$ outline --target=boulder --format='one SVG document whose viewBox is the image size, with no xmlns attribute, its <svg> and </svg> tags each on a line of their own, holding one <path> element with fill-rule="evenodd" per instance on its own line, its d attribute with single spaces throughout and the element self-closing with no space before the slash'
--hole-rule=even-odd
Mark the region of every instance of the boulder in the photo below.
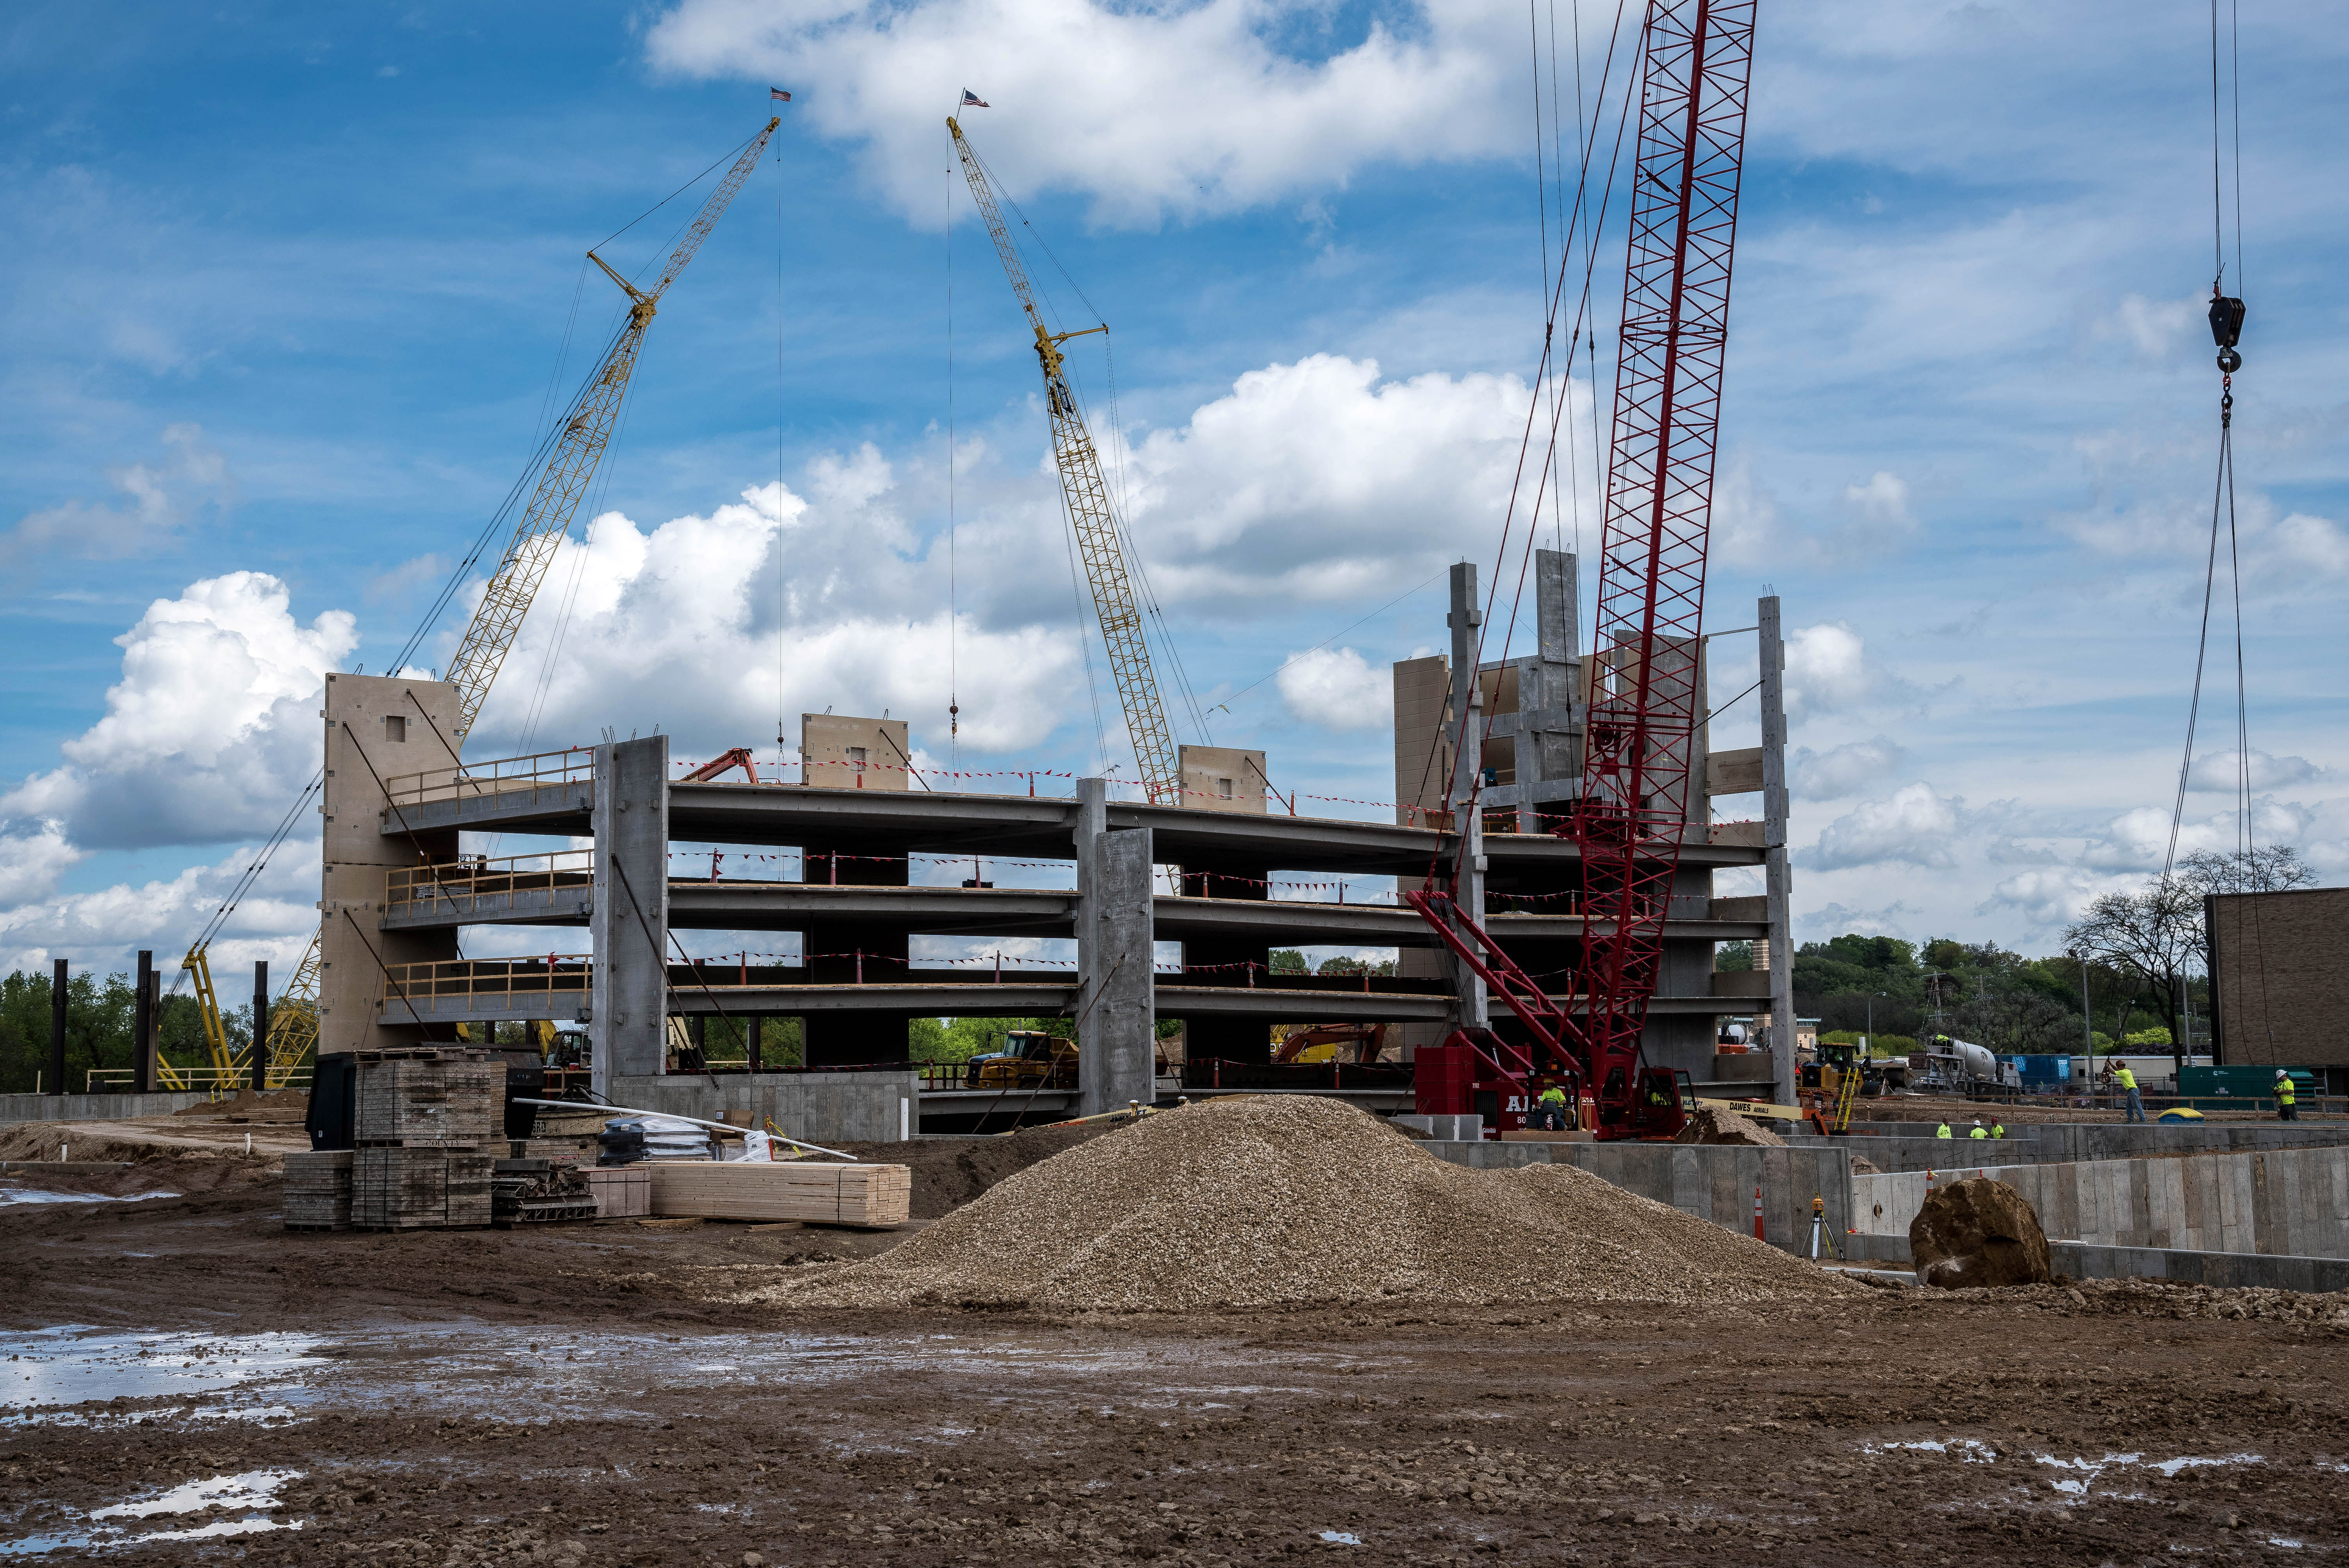
<svg viewBox="0 0 2349 1568">
<path fill-rule="evenodd" d="M 1681 1143 L 1780 1147 L 1785 1146 L 1783 1139 L 1740 1114 L 1701 1107 L 1690 1114 L 1682 1130 L 1676 1136 L 1674 1140 Z"/>
<path fill-rule="evenodd" d="M 1909 1228 L 1910 1248 L 1920 1284 L 1945 1287 L 1988 1287 L 2048 1283 L 2052 1280 L 2051 1253 L 2044 1231 L 2033 1208 L 2013 1186 L 1983 1176 L 1935 1187 Z"/>
</svg>

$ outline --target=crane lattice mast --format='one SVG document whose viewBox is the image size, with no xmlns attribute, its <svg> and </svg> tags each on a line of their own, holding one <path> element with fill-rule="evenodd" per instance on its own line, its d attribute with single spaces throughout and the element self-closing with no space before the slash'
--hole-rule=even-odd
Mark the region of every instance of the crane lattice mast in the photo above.
<svg viewBox="0 0 2349 1568">
<path fill-rule="evenodd" d="M 1179 758 L 1153 668 L 1139 608 L 1098 452 L 1067 378 L 1061 346 L 1069 339 L 1107 330 L 1105 325 L 1054 335 L 1042 318 L 1019 254 L 1001 215 L 988 177 L 954 118 L 947 121 L 966 178 L 1019 302 L 1031 325 L 1042 375 L 1063 496 L 1092 597 L 1143 784 L 1150 802 L 1170 806 L 1181 803 Z"/>
<path fill-rule="evenodd" d="M 1687 819 L 1704 716 L 1701 623 L 1755 0 L 1651 0 L 1646 20 L 1638 146 L 1593 648 L 1599 673 L 1589 701 L 1580 798 L 1571 825 L 1584 869 L 1586 1043 L 1602 1118 L 1632 1090 L 1645 1017 L 1660 975 L 1665 916 L 1685 836 L 1706 827 Z"/>
<path fill-rule="evenodd" d="M 612 431 L 649 322 L 663 294 L 693 258 L 753 168 L 781 119 L 772 117 L 710 194 L 649 291 L 638 291 L 590 251 L 587 256 L 630 297 L 629 319 L 603 362 L 566 411 L 562 434 L 445 676 L 458 689 L 460 707 L 454 741 L 468 735 L 593 478 Z"/>
<path fill-rule="evenodd" d="M 649 290 L 638 291 L 592 251 L 586 253 L 630 298 L 629 318 L 600 365 L 565 410 L 561 435 L 444 677 L 458 688 L 460 712 L 451 743 L 460 745 L 469 733 L 586 492 L 610 438 L 642 342 L 658 301 L 698 252 L 750 175 L 781 120 L 771 116 L 707 199 Z M 264 1082 L 278 1088 L 316 1047 L 316 1000 L 322 950 L 321 937 L 315 933 L 273 1015 L 265 1049 Z M 201 943 L 182 966 L 195 968 L 203 957 Z M 158 1062 L 168 1082 L 177 1072 Z"/>
</svg>

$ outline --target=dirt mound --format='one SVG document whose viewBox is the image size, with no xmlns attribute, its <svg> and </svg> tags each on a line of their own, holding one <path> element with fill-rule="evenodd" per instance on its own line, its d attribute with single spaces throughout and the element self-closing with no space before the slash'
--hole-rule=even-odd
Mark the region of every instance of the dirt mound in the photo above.
<svg viewBox="0 0 2349 1568">
<path fill-rule="evenodd" d="M 121 1172 L 81 1172 L 73 1180 L 46 1178 L 38 1184 L 57 1190 L 119 1194 L 164 1187 L 180 1191 L 209 1191 L 222 1186 L 264 1179 L 276 1169 L 277 1155 L 258 1151 L 247 1156 L 239 1143 L 166 1143 L 126 1129 L 126 1136 L 109 1133 L 102 1125 L 85 1122 L 28 1122 L 0 1126 L 0 1161 L 55 1161 L 63 1153 L 74 1162 L 128 1161 L 133 1169 Z"/>
<path fill-rule="evenodd" d="M 1739 1113 L 1702 1107 L 1691 1114 L 1675 1141 L 1683 1143 L 1767 1147 L 1785 1147 L 1785 1140 Z"/>
<path fill-rule="evenodd" d="M 201 1101 L 171 1114 L 181 1117 L 261 1117 L 274 1120 L 303 1120 L 307 1112 L 308 1090 L 290 1088 L 266 1093 L 258 1092 L 247 1086 L 227 1099 Z"/>
<path fill-rule="evenodd" d="M 802 1306 L 871 1307 L 941 1305 L 1138 1312 L 1405 1302 L 1466 1305 L 1569 1301 L 1660 1301 L 1696 1305 L 1838 1295 L 1855 1290 L 1772 1248 L 1621 1190 L 1568 1165 L 1477 1171 L 1434 1160 L 1364 1113 L 1330 1099 L 1289 1097 L 1213 1101 L 1117 1129 L 1013 1175 L 878 1259 L 752 1291 L 750 1299 Z"/>
<path fill-rule="evenodd" d="M 1096 1126 L 1032 1129 L 1002 1137 L 912 1140 L 895 1142 L 854 1142 L 839 1145 L 840 1150 L 867 1162 L 903 1164 L 913 1170 L 912 1219 L 936 1219 L 975 1200 L 1001 1181 L 1111 1130 Z"/>
<path fill-rule="evenodd" d="M 1849 1168 L 1854 1175 L 1885 1173 L 1882 1168 L 1866 1156 L 1855 1153 L 1850 1156 Z"/>
<path fill-rule="evenodd" d="M 1920 1284 L 1949 1287 L 1993 1287 L 2046 1283 L 2052 1280 L 2051 1253 L 2041 1223 L 2030 1204 L 2012 1185 L 1979 1176 L 1933 1189 L 1909 1230 L 1911 1251 Z"/>
</svg>

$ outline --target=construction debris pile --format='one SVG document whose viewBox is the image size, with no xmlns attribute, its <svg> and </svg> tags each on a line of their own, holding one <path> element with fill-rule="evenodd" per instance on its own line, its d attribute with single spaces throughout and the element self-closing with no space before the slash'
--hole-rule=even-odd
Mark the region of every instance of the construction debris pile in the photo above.
<svg viewBox="0 0 2349 1568">
<path fill-rule="evenodd" d="M 1692 1144 L 1784 1147 L 1786 1140 L 1745 1116 L 1707 1106 L 1692 1111 L 1675 1141 Z"/>
<path fill-rule="evenodd" d="M 1086 1142 L 1009 1177 L 881 1257 L 758 1288 L 747 1298 L 805 1308 L 942 1305 L 1143 1312 L 1378 1304 L 1482 1305 L 1638 1300 L 1697 1305 L 1831 1296 L 1854 1289 L 1780 1252 L 1563 1165 L 1477 1171 L 1433 1159 L 1363 1112 L 1333 1100 L 1305 1097 L 1223 1099 L 1151 1118 Z"/>
</svg>

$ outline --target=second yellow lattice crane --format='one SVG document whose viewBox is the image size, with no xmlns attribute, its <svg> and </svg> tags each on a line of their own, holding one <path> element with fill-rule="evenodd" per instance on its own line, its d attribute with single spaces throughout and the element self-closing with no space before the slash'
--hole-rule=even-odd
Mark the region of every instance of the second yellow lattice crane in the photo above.
<svg viewBox="0 0 2349 1568">
<path fill-rule="evenodd" d="M 1016 294 L 1034 333 L 1063 496 L 1092 593 L 1142 782 L 1152 804 L 1181 804 L 1179 758 L 1153 668 L 1136 595 L 1100 457 L 1066 374 L 1061 346 L 1074 337 L 1107 332 L 1105 325 L 1055 335 L 1043 319 L 1017 247 L 1001 214 L 988 172 L 954 117 L 947 120 L 965 176 Z"/>
<path fill-rule="evenodd" d="M 450 742 L 460 746 L 474 722 L 589 486 L 613 430 L 642 342 L 660 298 L 693 258 L 752 170 L 781 120 L 774 117 L 750 139 L 688 227 L 650 288 L 639 291 L 591 251 L 586 255 L 629 297 L 628 319 L 563 416 L 561 432 L 444 677 L 458 689 L 460 713 Z M 264 1053 L 265 1084 L 277 1088 L 316 1048 L 321 939 L 315 934 L 272 1016 Z M 218 1078 L 241 1078 L 247 1069 L 228 1042 L 212 996 L 206 949 L 233 901 L 206 928 L 181 965 L 194 975 L 209 1052 Z M 175 1068 L 159 1059 L 158 1069 L 168 1088 L 192 1087 Z"/>
</svg>

